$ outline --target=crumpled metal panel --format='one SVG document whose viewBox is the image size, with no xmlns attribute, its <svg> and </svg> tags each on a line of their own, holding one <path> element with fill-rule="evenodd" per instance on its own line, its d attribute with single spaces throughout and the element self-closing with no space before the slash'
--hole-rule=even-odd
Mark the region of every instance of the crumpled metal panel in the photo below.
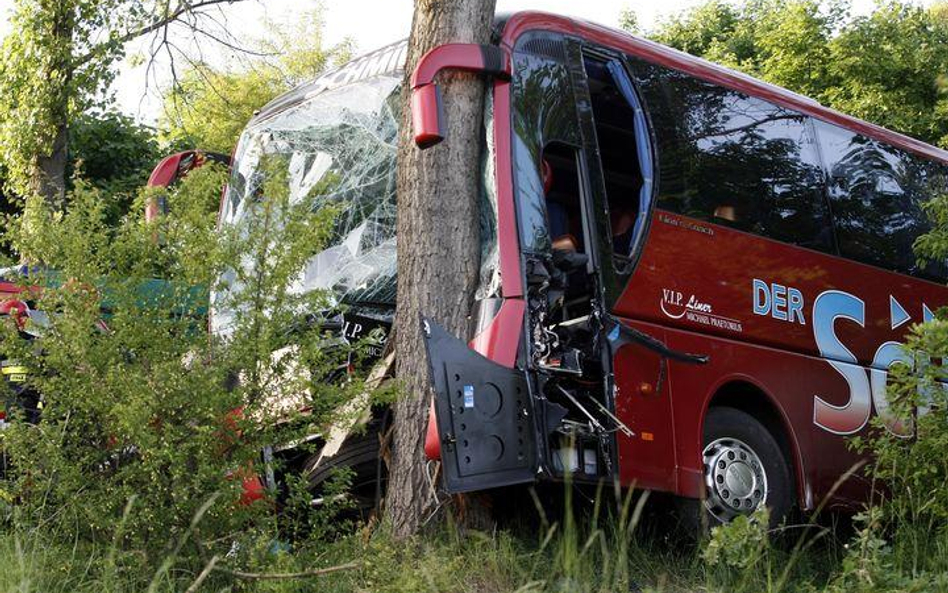
<svg viewBox="0 0 948 593">
<path fill-rule="evenodd" d="M 495 151 L 492 131 L 494 123 L 492 94 L 488 93 L 485 101 L 484 114 L 484 137 L 485 149 L 481 155 L 482 171 L 481 195 L 479 216 L 480 220 L 481 246 L 479 284 L 474 298 L 481 300 L 500 296 L 501 281 L 500 277 L 499 250 L 497 235 L 497 197 L 495 169 Z"/>
</svg>

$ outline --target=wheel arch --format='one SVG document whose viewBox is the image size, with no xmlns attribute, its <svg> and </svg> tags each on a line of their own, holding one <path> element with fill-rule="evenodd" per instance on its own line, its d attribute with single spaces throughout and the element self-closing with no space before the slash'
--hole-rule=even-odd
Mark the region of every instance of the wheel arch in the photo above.
<svg viewBox="0 0 948 593">
<path fill-rule="evenodd" d="M 709 411 L 716 407 L 727 407 L 739 410 L 753 417 L 764 425 L 777 442 L 786 460 L 790 464 L 797 504 L 805 509 L 810 507 L 808 483 L 800 449 L 796 435 L 784 410 L 770 393 L 762 386 L 749 377 L 731 377 L 719 383 L 712 391 L 705 404 L 701 419 L 700 434 L 704 435 L 704 427 Z"/>
</svg>

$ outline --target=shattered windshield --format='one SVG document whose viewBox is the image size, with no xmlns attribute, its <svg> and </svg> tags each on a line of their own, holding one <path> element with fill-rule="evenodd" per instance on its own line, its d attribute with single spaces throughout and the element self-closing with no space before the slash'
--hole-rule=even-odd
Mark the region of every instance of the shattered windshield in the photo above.
<svg viewBox="0 0 948 593">
<path fill-rule="evenodd" d="M 311 259 L 292 288 L 296 293 L 326 290 L 334 302 L 352 302 L 394 305 L 396 285 L 395 197 L 396 155 L 400 77 L 382 75 L 311 95 L 268 118 L 251 124 L 240 139 L 221 213 L 221 224 L 239 227 L 255 214 L 254 197 L 260 194 L 265 180 L 265 162 L 276 157 L 287 164 L 288 200 L 292 205 L 317 194 L 313 208 L 338 207 L 328 247 Z M 233 279 L 223 278 L 231 291 L 240 289 Z"/>
</svg>

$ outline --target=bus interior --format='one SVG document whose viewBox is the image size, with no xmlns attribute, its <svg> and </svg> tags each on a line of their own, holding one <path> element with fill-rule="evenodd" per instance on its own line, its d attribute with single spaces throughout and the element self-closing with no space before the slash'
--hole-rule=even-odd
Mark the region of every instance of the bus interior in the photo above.
<svg viewBox="0 0 948 593">
<path fill-rule="evenodd" d="M 585 148 L 554 141 L 545 145 L 540 164 L 546 205 L 550 250 L 548 256 L 527 259 L 532 365 L 536 370 L 540 426 L 544 427 L 547 456 L 554 477 L 570 476 L 579 480 L 596 480 L 611 477 L 615 470 L 615 433 L 632 434 L 615 415 L 615 392 L 612 380 L 612 349 L 606 337 L 607 326 L 611 327 L 603 287 L 603 273 L 627 268 L 639 211 L 643 178 L 639 163 L 634 111 L 616 80 L 616 71 L 604 60 L 586 57 L 584 61 L 588 84 L 588 97 L 579 92 L 578 101 L 586 100 L 592 108 Z M 592 172 L 601 166 L 599 177 Z"/>
</svg>

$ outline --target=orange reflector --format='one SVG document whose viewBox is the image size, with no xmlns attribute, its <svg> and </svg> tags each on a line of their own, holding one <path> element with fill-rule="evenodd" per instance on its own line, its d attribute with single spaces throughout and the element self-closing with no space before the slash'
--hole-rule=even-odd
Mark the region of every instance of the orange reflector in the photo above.
<svg viewBox="0 0 948 593">
<path fill-rule="evenodd" d="M 644 432 L 644 431 L 640 433 L 641 435 L 642 440 L 647 441 L 653 441 L 654 437 L 653 433 L 649 432 Z"/>
</svg>

